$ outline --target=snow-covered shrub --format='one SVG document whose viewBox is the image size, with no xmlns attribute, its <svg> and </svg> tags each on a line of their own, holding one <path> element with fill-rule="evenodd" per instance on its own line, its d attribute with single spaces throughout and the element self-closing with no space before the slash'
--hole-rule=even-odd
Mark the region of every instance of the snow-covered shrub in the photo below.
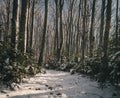
<svg viewBox="0 0 120 98">
<path fill-rule="evenodd" d="M 87 70 L 91 70 L 93 74 L 95 74 L 99 73 L 101 65 L 101 60 L 97 58 L 87 58 L 85 61 L 85 66 L 90 66 L 88 67 L 89 69 Z"/>
<path fill-rule="evenodd" d="M 109 67 L 111 68 L 110 77 L 111 81 L 114 82 L 120 82 L 120 51 L 116 52 L 115 54 L 111 55 L 109 63 Z"/>
<path fill-rule="evenodd" d="M 10 83 L 17 82 L 17 83 L 21 81 L 22 77 L 23 77 L 30 74 L 29 70 L 26 70 L 26 67 L 30 66 L 33 62 L 34 64 L 34 60 L 32 56 L 28 54 L 25 54 L 19 51 L 16 53 L 15 52 L 16 58 L 15 56 L 15 61 L 13 61 L 12 56 L 13 51 L 14 51 L 11 46 L 10 43 L 0 42 L 0 76 L 1 80 L 5 83 L 9 83 L 8 82 Z"/>
<path fill-rule="evenodd" d="M 49 58 L 48 56 L 46 60 L 45 61 L 45 65 L 44 63 L 45 67 L 45 68 L 50 69 L 58 69 L 59 67 L 59 63 L 56 58 L 55 58 L 51 56 Z"/>
</svg>

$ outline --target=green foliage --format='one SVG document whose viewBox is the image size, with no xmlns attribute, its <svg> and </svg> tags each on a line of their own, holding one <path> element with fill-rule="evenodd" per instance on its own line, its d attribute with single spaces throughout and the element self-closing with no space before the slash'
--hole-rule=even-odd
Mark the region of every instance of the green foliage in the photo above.
<svg viewBox="0 0 120 98">
<path fill-rule="evenodd" d="M 13 57 L 12 56 L 13 49 L 12 49 L 10 44 L 9 43 L 1 42 L 0 43 L 0 77 L 3 82 L 7 84 L 8 83 L 10 83 L 17 82 L 17 83 L 21 82 L 22 78 L 24 78 L 26 76 L 30 75 L 34 75 L 36 71 L 35 69 L 36 65 L 35 67 L 35 62 L 34 58 L 30 55 L 29 54 L 25 54 L 19 51 L 18 50 L 16 54 L 15 52 L 15 61 L 12 60 Z"/>
<path fill-rule="evenodd" d="M 45 67 L 48 69 L 60 70 L 65 71 L 69 71 L 74 67 L 75 67 L 78 61 L 77 58 L 74 58 L 73 62 L 72 60 L 68 62 L 69 61 L 67 61 L 65 56 L 61 56 L 61 60 L 58 62 L 56 58 L 54 56 L 50 56 L 46 58 L 45 57 L 44 65 L 47 65 Z"/>
<path fill-rule="evenodd" d="M 95 58 L 87 58 L 85 61 L 85 66 L 89 66 L 89 69 L 87 70 L 91 70 L 91 73 L 94 74 L 98 74 L 100 71 L 101 64 L 101 60 L 100 59 L 93 57 Z"/>
<path fill-rule="evenodd" d="M 11 51 L 10 44 L 9 43 L 1 42 L 0 43 L 0 63 L 5 63 L 5 60 L 8 58 L 10 58 L 10 49 Z"/>
<path fill-rule="evenodd" d="M 111 57 L 109 64 L 110 69 L 111 67 L 110 77 L 111 81 L 115 83 L 119 83 L 120 81 L 120 51 L 117 52 L 112 55 L 111 55 L 110 59 Z"/>
<path fill-rule="evenodd" d="M 44 63 L 45 64 L 47 64 L 47 66 L 44 66 L 48 69 L 57 69 L 59 66 L 59 62 L 58 62 L 56 57 L 50 56 L 48 57 L 47 57 Z"/>
<path fill-rule="evenodd" d="M 112 38 L 109 42 L 109 49 L 108 47 L 109 51 L 108 49 L 109 57 L 109 66 L 107 66 L 111 69 L 109 74 L 111 82 L 119 84 L 117 83 L 120 83 L 120 65 L 119 67 L 120 63 L 120 42 L 117 42 L 116 44 L 116 39 L 114 34 L 113 36 L 113 40 Z M 120 36 L 119 39 L 120 41 Z"/>
</svg>

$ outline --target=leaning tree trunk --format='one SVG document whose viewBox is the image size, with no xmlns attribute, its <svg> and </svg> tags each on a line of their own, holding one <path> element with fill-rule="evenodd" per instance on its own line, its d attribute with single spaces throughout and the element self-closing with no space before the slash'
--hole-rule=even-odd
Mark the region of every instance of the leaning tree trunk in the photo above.
<svg viewBox="0 0 120 98">
<path fill-rule="evenodd" d="M 42 64 L 43 59 L 43 55 L 45 44 L 45 37 L 47 29 L 47 23 L 48 9 L 48 0 L 45 0 L 45 13 L 44 24 L 43 33 L 41 46 L 39 58 L 38 63 L 39 66 L 43 65 Z"/>
</svg>

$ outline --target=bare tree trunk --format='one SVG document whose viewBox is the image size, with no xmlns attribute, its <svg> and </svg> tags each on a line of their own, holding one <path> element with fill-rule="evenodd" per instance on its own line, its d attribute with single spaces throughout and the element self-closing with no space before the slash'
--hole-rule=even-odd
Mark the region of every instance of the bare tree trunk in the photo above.
<svg viewBox="0 0 120 98">
<path fill-rule="evenodd" d="M 70 46 L 69 44 L 70 48 L 69 46 L 70 50 L 69 50 L 71 57 L 73 54 L 73 38 L 74 40 L 73 33 L 74 35 L 73 30 L 74 22 L 73 24 L 74 20 L 73 22 L 74 18 L 73 20 L 74 16 L 73 18 L 73 11 L 75 0 L 72 0 L 70 7 L 71 7 L 70 10 L 70 34 L 69 32 L 70 36 L 69 35 L 70 39 Z"/>
<path fill-rule="evenodd" d="M 30 27 L 31 23 L 31 0 L 29 0 L 27 7 L 27 15 L 28 13 L 27 18 L 27 22 L 26 20 L 27 24 L 27 29 L 26 27 L 27 33 L 27 40 L 26 45 L 27 49 L 26 52 L 29 53 L 30 53 L 30 33 L 31 25 Z"/>
<path fill-rule="evenodd" d="M 100 34 L 99 38 L 100 36 L 99 41 L 99 49 L 101 50 L 98 50 L 98 56 L 101 56 L 102 48 L 103 42 L 103 38 L 104 24 L 104 17 L 105 5 L 106 1 L 105 3 L 106 0 L 102 0 L 101 12 L 101 16 L 100 27 Z"/>
<path fill-rule="evenodd" d="M 0 41 L 3 41 L 1 40 L 2 36 L 2 31 L 1 27 L 2 29 L 2 24 L 0 24 Z"/>
<path fill-rule="evenodd" d="M 79 41 L 80 37 L 80 28 L 81 30 L 80 25 L 80 15 L 81 11 L 80 13 L 81 9 L 81 0 L 79 1 L 79 5 L 78 16 L 77 28 L 77 32 L 76 41 L 76 56 L 78 56 L 79 52 L 78 53 L 79 47 L 79 43 L 80 39 Z"/>
<path fill-rule="evenodd" d="M 54 46 L 54 50 L 56 57 L 57 58 L 58 58 L 58 54 L 57 54 L 59 47 L 58 43 L 59 45 L 58 33 L 58 0 L 55 0 L 56 9 L 56 13 L 55 24 L 55 28 L 56 26 L 55 31 L 55 35 Z"/>
<path fill-rule="evenodd" d="M 18 5 L 17 14 L 16 27 L 16 41 L 15 50 L 17 53 L 18 49 L 18 42 L 19 32 L 20 20 L 19 21 L 20 17 L 20 0 L 18 0 Z"/>
<path fill-rule="evenodd" d="M 33 36 L 33 31 L 34 19 L 34 14 L 35 4 L 35 0 L 33 0 L 32 4 L 32 8 L 31 19 L 31 24 L 30 28 L 31 26 L 30 33 L 30 52 L 32 50 L 32 46 Z"/>
<path fill-rule="evenodd" d="M 5 41 L 8 42 L 9 29 L 10 23 L 10 0 L 7 0 L 6 9 L 7 18 L 6 25 L 5 37 Z"/>
<path fill-rule="evenodd" d="M 27 6 L 28 0 L 22 0 L 22 6 L 21 11 L 20 24 L 20 28 L 19 41 L 19 46 L 18 46 L 22 53 L 23 51 L 24 53 L 25 47 L 24 48 L 25 44 L 24 41 L 25 43 L 25 38 L 26 34 L 25 34 L 26 20 L 27 10 Z"/>
<path fill-rule="evenodd" d="M 107 0 L 107 4 L 106 17 L 106 23 L 104 37 L 104 41 L 103 48 L 104 52 L 103 61 L 104 66 L 107 66 L 108 64 L 108 48 L 109 34 L 110 30 L 111 18 L 111 8 L 112 0 Z"/>
<path fill-rule="evenodd" d="M 86 22 L 85 24 L 86 20 L 86 8 L 87 2 L 88 1 L 84 0 L 83 5 L 84 3 L 83 9 L 84 7 L 83 12 L 83 24 L 82 28 L 83 28 L 82 38 L 81 47 L 81 53 L 82 51 L 81 56 L 82 65 L 84 65 L 85 51 L 85 40 L 86 26 Z"/>
<path fill-rule="evenodd" d="M 42 64 L 43 59 L 43 55 L 45 44 L 45 37 L 47 29 L 47 23 L 48 9 L 48 0 L 45 0 L 45 12 L 44 25 L 43 33 L 41 46 L 39 58 L 38 63 L 39 66 L 43 65 Z"/>
<path fill-rule="evenodd" d="M 90 52 L 90 57 L 93 57 L 93 53 L 94 43 L 94 29 L 93 31 L 94 25 L 94 19 L 95 15 L 93 14 L 95 14 L 95 10 L 96 0 L 93 0 L 92 13 L 91 21 L 90 32 L 89 38 L 90 44 L 90 49 L 89 54 Z"/>
<path fill-rule="evenodd" d="M 72 28 L 73 22 L 73 16 L 72 18 L 73 14 L 74 1 L 76 0 L 70 0 L 70 5 L 68 11 L 68 31 L 67 44 L 67 53 L 68 60 L 69 62 L 71 53 L 72 43 L 72 36 L 73 38 L 72 34 L 72 30 L 73 26 Z"/>
<path fill-rule="evenodd" d="M 62 12 L 64 1 L 65 0 L 60 0 L 59 3 L 60 9 L 59 7 L 60 13 L 60 44 L 58 50 L 58 62 L 61 56 L 61 52 L 63 41 L 63 34 L 62 21 Z"/>
<path fill-rule="evenodd" d="M 11 44 L 12 42 L 11 46 L 14 48 L 12 49 L 15 49 L 16 39 L 16 25 L 17 15 L 18 1 L 19 0 L 14 0 L 13 2 L 13 6 L 12 19 L 11 32 L 11 36 L 12 34 L 11 39 Z"/>
<path fill-rule="evenodd" d="M 11 41 L 12 53 L 11 58 L 12 62 L 15 62 L 15 60 L 17 49 L 17 39 L 18 33 L 18 29 L 19 19 L 18 21 L 19 16 L 19 12 L 18 5 L 19 4 L 18 0 L 14 0 L 13 2 L 13 6 L 12 19 L 11 32 L 12 37 L 11 35 Z"/>
<path fill-rule="evenodd" d="M 27 46 L 28 33 L 29 31 L 28 30 L 29 26 L 28 28 L 29 24 L 28 26 L 29 20 L 29 8 L 28 4 L 30 4 L 30 1 L 27 1 L 26 14 L 25 29 L 24 40 L 24 52 L 25 54 L 27 52 L 27 48 L 30 48 L 28 47 Z"/>
<path fill-rule="evenodd" d="M 116 37 L 116 48 L 118 48 L 119 39 L 118 34 L 118 24 L 119 26 L 118 21 L 119 17 L 118 16 L 118 8 L 119 4 L 118 0 L 116 2 L 116 27 L 115 31 Z"/>
</svg>

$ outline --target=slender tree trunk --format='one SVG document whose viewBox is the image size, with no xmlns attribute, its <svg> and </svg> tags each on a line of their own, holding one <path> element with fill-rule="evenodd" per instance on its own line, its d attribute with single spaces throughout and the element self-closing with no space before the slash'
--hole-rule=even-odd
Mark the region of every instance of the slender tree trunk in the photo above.
<svg viewBox="0 0 120 98">
<path fill-rule="evenodd" d="M 18 46 L 22 53 L 23 51 L 24 53 L 25 48 L 25 46 L 24 48 L 25 44 L 24 41 L 25 43 L 25 38 L 26 34 L 25 34 L 26 20 L 27 10 L 27 6 L 28 0 L 22 0 L 22 4 L 21 7 L 22 5 L 21 11 L 20 24 L 20 28 L 19 41 L 19 46 Z"/>
<path fill-rule="evenodd" d="M 70 55 L 69 56 L 71 55 L 72 57 L 73 53 L 72 55 L 73 49 L 72 45 L 73 47 L 73 37 L 74 39 L 73 34 L 73 25 L 74 27 L 73 20 L 73 11 L 75 0 L 72 0 L 70 6 L 70 31 L 69 35 L 70 33 L 69 38 L 70 38 L 69 41 L 70 39 L 69 48 Z"/>
<path fill-rule="evenodd" d="M 32 46 L 33 36 L 33 31 L 34 19 L 34 14 L 35 4 L 35 0 L 33 0 L 32 4 L 32 8 L 31 19 L 31 24 L 30 28 L 31 26 L 30 33 L 30 52 L 32 50 Z"/>
<path fill-rule="evenodd" d="M 93 53 L 94 43 L 94 29 L 93 31 L 94 25 L 94 19 L 95 15 L 93 14 L 95 14 L 95 10 L 96 0 L 93 0 L 92 13 L 91 21 L 90 32 L 89 38 L 90 44 L 90 49 L 89 54 L 90 52 L 90 57 L 93 57 Z"/>
<path fill-rule="evenodd" d="M 79 46 L 79 39 L 80 35 L 79 37 L 80 33 L 80 28 L 81 30 L 80 25 L 80 15 L 81 11 L 80 13 L 81 9 L 81 0 L 79 1 L 79 5 L 78 16 L 77 28 L 77 32 L 76 41 L 76 56 L 78 56 L 79 52 L 78 54 Z"/>
<path fill-rule="evenodd" d="M 0 41 L 3 41 L 1 40 L 2 36 L 2 28 L 1 30 L 2 26 L 0 23 Z"/>
<path fill-rule="evenodd" d="M 101 13 L 101 17 L 100 26 L 100 30 L 99 43 L 99 49 L 101 50 L 98 50 L 98 56 L 101 56 L 103 43 L 103 38 L 104 24 L 104 15 L 105 17 L 104 13 L 105 9 L 105 5 L 106 1 L 105 3 L 106 0 L 102 0 Z"/>
<path fill-rule="evenodd" d="M 85 24 L 86 20 L 86 8 L 87 2 L 88 1 L 84 0 L 83 5 L 84 3 L 83 9 L 84 7 L 83 12 L 83 27 L 82 25 L 83 31 L 82 36 L 81 49 L 82 50 L 81 53 L 82 51 L 81 55 L 83 55 L 81 57 L 82 65 L 84 65 L 85 51 L 84 52 L 85 48 L 85 40 L 86 26 L 86 22 Z"/>
<path fill-rule="evenodd" d="M 16 47 L 17 43 L 16 40 L 16 36 L 18 36 L 17 33 L 16 26 L 17 28 L 17 23 L 18 15 L 17 17 L 18 13 L 18 0 L 14 0 L 13 3 L 13 7 L 12 18 L 11 31 L 11 36 L 12 34 L 11 39 L 11 44 L 12 50 L 11 54 L 12 52 L 11 58 L 12 62 L 15 62 L 16 53 L 17 51 Z"/>
<path fill-rule="evenodd" d="M 73 26 L 72 28 L 73 22 L 73 16 L 72 18 L 73 14 L 74 1 L 76 0 L 70 0 L 70 4 L 68 12 L 68 37 L 67 41 L 68 39 L 67 46 L 67 51 L 68 63 L 70 59 L 71 52 L 72 48 L 71 50 L 72 46 L 72 36 L 73 38 L 72 33 L 73 33 L 72 30 Z"/>
<path fill-rule="evenodd" d="M 31 6 L 30 8 L 31 4 L 31 0 L 29 0 L 27 7 L 28 7 L 27 10 L 27 15 L 28 13 L 27 19 L 28 17 L 27 22 L 27 29 L 26 27 L 27 31 L 27 40 L 26 44 L 28 44 L 26 46 L 27 48 L 26 52 L 29 53 L 30 53 L 30 33 L 31 25 L 30 27 L 31 23 Z"/>
<path fill-rule="evenodd" d="M 47 29 L 47 23 L 48 9 L 48 0 L 45 0 L 45 12 L 44 25 L 43 33 L 41 46 L 39 58 L 38 63 L 39 66 L 43 65 L 42 64 L 43 59 L 43 55 L 45 44 L 45 37 Z"/>
<path fill-rule="evenodd" d="M 16 41 L 15 50 L 17 53 L 18 49 L 18 42 L 19 32 L 20 22 L 19 18 L 20 20 L 20 1 L 22 0 L 18 0 L 18 5 L 17 14 L 16 27 Z"/>
<path fill-rule="evenodd" d="M 112 0 L 107 0 L 107 4 L 106 15 L 106 23 L 104 37 L 104 42 L 103 47 L 104 53 L 103 62 L 104 66 L 107 66 L 108 64 L 108 48 L 109 34 L 110 30 L 111 18 L 111 8 Z"/>
<path fill-rule="evenodd" d="M 5 37 L 5 41 L 8 42 L 8 37 L 9 31 L 10 19 L 10 0 L 7 0 L 6 10 L 7 14 L 6 12 L 7 16 L 6 26 Z"/>
<path fill-rule="evenodd" d="M 60 0 L 59 2 L 60 10 L 59 8 L 60 12 L 60 43 L 58 51 L 58 62 L 61 56 L 61 52 L 63 41 L 63 34 L 62 21 L 62 12 L 64 1 L 65 0 Z"/>
<path fill-rule="evenodd" d="M 13 7 L 12 18 L 11 31 L 11 36 L 12 34 L 11 39 L 11 43 L 13 44 L 11 44 L 14 49 L 16 42 L 15 44 L 16 40 L 15 38 L 16 36 L 16 25 L 17 15 L 18 1 L 19 0 L 14 0 L 13 3 Z"/>
<path fill-rule="evenodd" d="M 28 30 L 29 26 L 28 28 L 29 24 L 28 26 L 29 20 L 29 5 L 27 4 L 30 4 L 30 1 L 27 1 L 26 16 L 25 24 L 25 28 L 24 41 L 24 53 L 28 52 L 27 51 L 27 48 L 30 48 L 28 47 L 27 46 L 28 33 L 29 31 Z"/>
<path fill-rule="evenodd" d="M 58 61 L 58 55 L 59 49 L 59 45 L 58 32 L 58 17 L 59 17 L 58 13 L 59 15 L 58 10 L 59 12 L 58 5 L 58 0 L 55 0 L 56 9 L 56 13 L 55 24 L 55 38 L 54 42 L 55 40 L 54 44 L 55 42 L 54 46 L 55 44 L 54 48 L 55 50 L 54 51 L 57 59 Z"/>
<path fill-rule="evenodd" d="M 118 36 L 118 24 L 119 26 L 118 21 L 119 17 L 118 16 L 118 8 L 119 4 L 118 0 L 116 2 L 116 27 L 115 31 L 116 37 L 116 48 L 118 48 L 119 39 Z"/>
</svg>

